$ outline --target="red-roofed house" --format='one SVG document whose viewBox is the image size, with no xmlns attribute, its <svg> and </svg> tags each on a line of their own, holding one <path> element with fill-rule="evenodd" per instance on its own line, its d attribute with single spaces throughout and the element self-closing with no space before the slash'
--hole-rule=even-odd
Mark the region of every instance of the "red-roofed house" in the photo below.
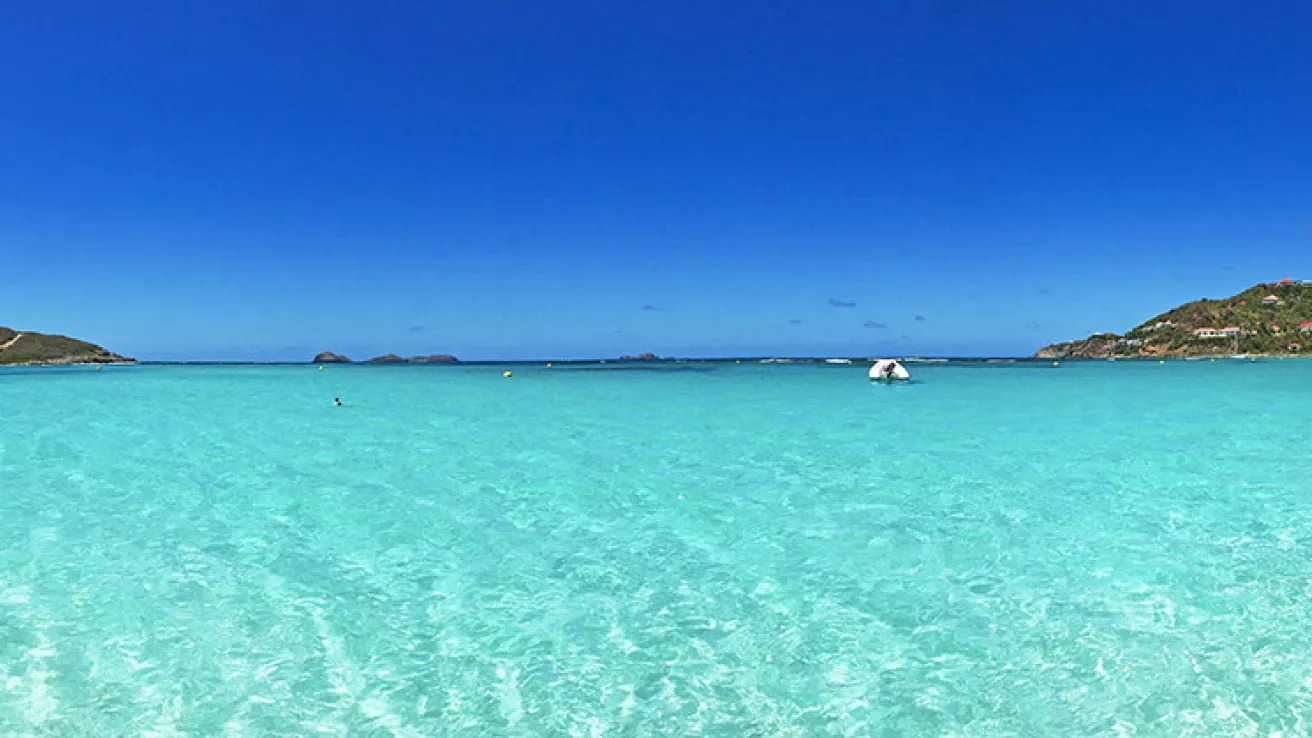
<svg viewBox="0 0 1312 738">
<path fill-rule="evenodd" d="M 1220 330 L 1220 334 L 1228 337 L 1239 336 L 1243 334 L 1242 328 L 1234 326 L 1227 327 Z"/>
<path fill-rule="evenodd" d="M 1296 343 L 1292 343 L 1288 345 L 1288 351 L 1300 351 L 1302 347 L 1301 348 L 1301 344 Z"/>
<path fill-rule="evenodd" d="M 1295 283 L 1294 280 L 1286 278 L 1279 280 L 1276 284 L 1280 286 L 1292 285 Z"/>
<path fill-rule="evenodd" d="M 1305 321 L 1299 324 L 1298 329 L 1301 332 L 1308 333 L 1312 333 L 1312 322 L 1308 321 Z"/>
</svg>

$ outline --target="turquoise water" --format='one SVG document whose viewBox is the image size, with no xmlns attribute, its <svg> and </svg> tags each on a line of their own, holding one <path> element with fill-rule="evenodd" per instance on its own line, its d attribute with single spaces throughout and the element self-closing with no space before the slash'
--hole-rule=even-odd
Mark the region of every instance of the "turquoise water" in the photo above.
<svg viewBox="0 0 1312 738">
<path fill-rule="evenodd" d="M 869 386 L 862 367 L 727 365 L 705 373 L 591 372 L 519 367 L 508 381 L 493 367 L 168 367 L 0 371 L 0 735 L 557 735 L 886 736 L 1307 735 L 1312 713 L 1312 361 L 916 367 L 913 386 Z"/>
</svg>

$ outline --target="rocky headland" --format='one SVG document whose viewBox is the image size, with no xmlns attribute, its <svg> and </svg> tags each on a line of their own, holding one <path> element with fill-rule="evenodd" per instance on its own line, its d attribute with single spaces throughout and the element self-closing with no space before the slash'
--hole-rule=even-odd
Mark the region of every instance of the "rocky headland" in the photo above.
<svg viewBox="0 0 1312 738">
<path fill-rule="evenodd" d="M 57 365 L 134 363 L 133 359 L 121 356 L 98 345 L 61 335 L 48 334 L 26 331 L 20 331 L 0 326 L 0 365 Z"/>
</svg>

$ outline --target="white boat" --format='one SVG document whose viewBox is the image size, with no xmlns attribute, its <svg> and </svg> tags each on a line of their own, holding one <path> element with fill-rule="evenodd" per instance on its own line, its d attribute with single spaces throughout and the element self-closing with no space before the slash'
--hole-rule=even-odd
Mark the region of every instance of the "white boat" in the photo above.
<svg viewBox="0 0 1312 738">
<path fill-rule="evenodd" d="M 853 362 L 849 359 L 831 358 L 829 359 L 824 359 L 825 363 L 832 364 L 850 364 Z"/>
<path fill-rule="evenodd" d="M 875 362 L 869 372 L 869 378 L 873 381 L 882 381 L 886 382 L 905 381 L 911 378 L 908 370 L 895 359 L 882 359 Z"/>
</svg>

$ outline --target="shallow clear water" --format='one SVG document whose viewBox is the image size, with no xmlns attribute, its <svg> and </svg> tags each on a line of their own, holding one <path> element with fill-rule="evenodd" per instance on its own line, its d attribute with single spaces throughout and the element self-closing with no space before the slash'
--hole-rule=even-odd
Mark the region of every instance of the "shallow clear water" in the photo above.
<svg viewBox="0 0 1312 738">
<path fill-rule="evenodd" d="M 1116 735 L 1306 735 L 1312 715 L 1312 361 L 911 367 L 919 381 L 909 386 L 869 386 L 862 367 L 725 365 L 705 373 L 589 372 L 519 367 L 508 381 L 494 367 L 148 367 L 0 372 L 0 734 L 71 735 Z"/>
</svg>

